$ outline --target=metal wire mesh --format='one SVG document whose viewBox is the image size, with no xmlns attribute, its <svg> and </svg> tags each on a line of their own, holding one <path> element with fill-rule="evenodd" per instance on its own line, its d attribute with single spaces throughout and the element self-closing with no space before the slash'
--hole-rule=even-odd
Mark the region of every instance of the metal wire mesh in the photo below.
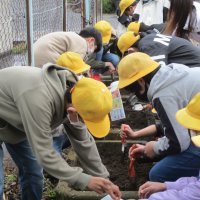
<svg viewBox="0 0 200 200">
<path fill-rule="evenodd" d="M 26 29 L 25 7 L 25 0 L 18 1 L 16 0 L 0 0 L 0 38 L 1 36 L 0 45 L 0 68 L 2 68 L 13 65 L 18 65 L 22 64 L 25 65 L 26 63 L 26 51 L 27 47 L 26 42 L 26 33 L 25 29 Z"/>
<path fill-rule="evenodd" d="M 69 31 L 73 31 L 79 33 L 83 26 L 82 23 L 82 18 L 81 14 L 82 15 L 81 11 L 82 5 L 82 1 L 80 0 L 70 0 L 72 1 L 68 1 L 67 6 L 67 30 Z"/>
<path fill-rule="evenodd" d="M 27 65 L 27 41 L 26 4 L 26 0 L 0 0 L 0 38 L 1 36 L 0 45 L 0 68 L 16 65 Z M 31 20 L 33 21 L 33 38 L 35 42 L 41 36 L 51 32 L 58 31 L 62 31 L 63 27 L 63 0 L 32 0 L 33 9 L 32 7 L 33 16 Z"/>
<path fill-rule="evenodd" d="M 27 0 L 0 0 L 0 62 L 0 68 L 3 68 L 15 65 L 27 65 L 28 61 L 27 46 L 27 17 L 26 4 Z M 40 37 L 48 33 L 56 31 L 63 31 L 63 0 L 32 0 L 32 18 L 28 21 L 33 23 L 33 40 L 36 41 Z M 88 22 L 83 23 L 83 15 L 85 15 L 84 11 L 81 10 L 83 5 L 84 0 L 66 0 L 67 4 L 66 12 L 67 18 L 67 31 L 72 31 L 79 32 L 86 25 L 94 25 L 96 21 L 96 4 L 97 0 L 89 0 L 89 14 L 90 18 Z"/>
<path fill-rule="evenodd" d="M 63 27 L 63 1 L 61 0 L 33 0 L 33 23 L 34 37 L 34 41 L 35 41 L 40 37 L 48 33 L 58 31 L 62 31 Z"/>
</svg>

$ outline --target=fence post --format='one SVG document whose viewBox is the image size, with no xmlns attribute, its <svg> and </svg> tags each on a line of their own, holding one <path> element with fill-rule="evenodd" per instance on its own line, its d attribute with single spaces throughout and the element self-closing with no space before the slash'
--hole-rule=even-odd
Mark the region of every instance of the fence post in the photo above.
<svg viewBox="0 0 200 200">
<path fill-rule="evenodd" d="M 27 40 L 28 56 L 28 65 L 30 66 L 34 66 L 34 59 L 33 42 L 33 14 L 32 10 L 33 12 L 32 0 L 26 0 L 26 17 L 27 33 Z"/>
<path fill-rule="evenodd" d="M 96 0 L 96 10 L 95 8 L 96 12 L 96 22 L 100 21 L 101 19 L 102 21 L 102 1 L 100 0 Z"/>
<path fill-rule="evenodd" d="M 88 25 L 90 21 L 90 11 L 91 13 L 90 8 L 90 0 L 85 0 L 85 24 Z"/>
<path fill-rule="evenodd" d="M 67 31 L 67 27 L 66 29 L 67 25 L 66 22 L 67 24 L 66 15 L 66 0 L 63 0 L 63 31 Z"/>
</svg>

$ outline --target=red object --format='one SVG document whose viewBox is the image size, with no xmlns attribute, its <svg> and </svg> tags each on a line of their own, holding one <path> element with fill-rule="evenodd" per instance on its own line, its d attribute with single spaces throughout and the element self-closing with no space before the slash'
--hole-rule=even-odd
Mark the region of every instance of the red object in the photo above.
<svg viewBox="0 0 200 200">
<path fill-rule="evenodd" d="M 94 72 L 90 71 L 91 78 L 96 79 L 94 80 L 102 81 L 101 76 L 101 75 L 97 73 L 92 73 Z"/>
<path fill-rule="evenodd" d="M 128 176 L 131 177 L 135 177 L 136 176 L 134 164 L 135 164 L 135 155 L 132 155 L 130 159 L 130 161 L 128 171 Z M 133 144 L 130 149 L 131 152 L 133 150 L 137 147 L 135 146 L 137 145 Z"/>
</svg>

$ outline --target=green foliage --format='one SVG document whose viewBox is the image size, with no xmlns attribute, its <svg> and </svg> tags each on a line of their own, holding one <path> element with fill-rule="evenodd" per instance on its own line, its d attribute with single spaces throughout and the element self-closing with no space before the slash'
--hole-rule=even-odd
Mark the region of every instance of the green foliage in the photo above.
<svg viewBox="0 0 200 200">
<path fill-rule="evenodd" d="M 18 54 L 26 52 L 27 48 L 27 46 L 25 42 L 21 42 L 17 44 L 14 44 L 12 50 L 12 51 L 14 54 Z"/>
<path fill-rule="evenodd" d="M 8 183 L 12 183 L 17 181 L 17 176 L 12 174 L 11 175 L 7 175 L 6 178 L 6 182 Z"/>
<path fill-rule="evenodd" d="M 115 7 L 113 1 L 114 0 L 103 0 L 103 13 L 111 13 L 115 12 Z"/>
<path fill-rule="evenodd" d="M 49 190 L 48 193 L 49 198 L 52 199 L 56 199 L 56 192 L 53 190 Z"/>
</svg>

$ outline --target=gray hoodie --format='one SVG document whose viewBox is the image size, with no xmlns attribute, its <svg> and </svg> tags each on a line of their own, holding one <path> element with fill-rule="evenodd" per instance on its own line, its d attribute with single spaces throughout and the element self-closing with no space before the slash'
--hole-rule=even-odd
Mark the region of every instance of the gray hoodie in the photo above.
<svg viewBox="0 0 200 200">
<path fill-rule="evenodd" d="M 67 80 L 74 83 L 77 81 L 77 76 L 70 71 L 55 65 L 50 65 L 48 64 L 41 69 L 34 67 L 11 67 L 0 70 L 0 120 L 2 119 L 6 121 L 7 125 L 0 129 L 0 141 L 4 141 L 8 143 L 15 144 L 27 138 L 38 161 L 47 172 L 58 179 L 67 181 L 70 185 L 83 190 L 88 184 L 91 175 L 104 177 L 108 177 L 108 171 L 102 163 L 93 138 L 87 130 L 86 126 L 75 126 L 71 125 L 65 115 L 66 102 L 64 101 L 64 97 L 66 89 Z M 70 167 L 62 157 L 56 153 L 52 146 L 52 137 L 51 130 L 61 124 L 62 123 L 68 128 L 67 133 L 73 147 L 77 154 L 85 173 L 78 167 Z"/>
<path fill-rule="evenodd" d="M 181 152 L 185 150 L 189 147 L 190 143 L 190 136 L 187 129 L 183 128 L 176 120 L 175 115 L 178 110 L 186 106 L 195 94 L 200 91 L 200 67 L 192 68 L 188 68 L 187 66 L 180 64 L 171 64 L 169 65 L 162 65 L 151 81 L 150 86 L 148 90 L 148 98 L 153 104 L 157 112 L 163 126 L 164 130 L 164 137 L 160 138 L 156 143 L 154 147 L 155 153 L 159 155 L 164 155 L 175 154 Z"/>
</svg>

